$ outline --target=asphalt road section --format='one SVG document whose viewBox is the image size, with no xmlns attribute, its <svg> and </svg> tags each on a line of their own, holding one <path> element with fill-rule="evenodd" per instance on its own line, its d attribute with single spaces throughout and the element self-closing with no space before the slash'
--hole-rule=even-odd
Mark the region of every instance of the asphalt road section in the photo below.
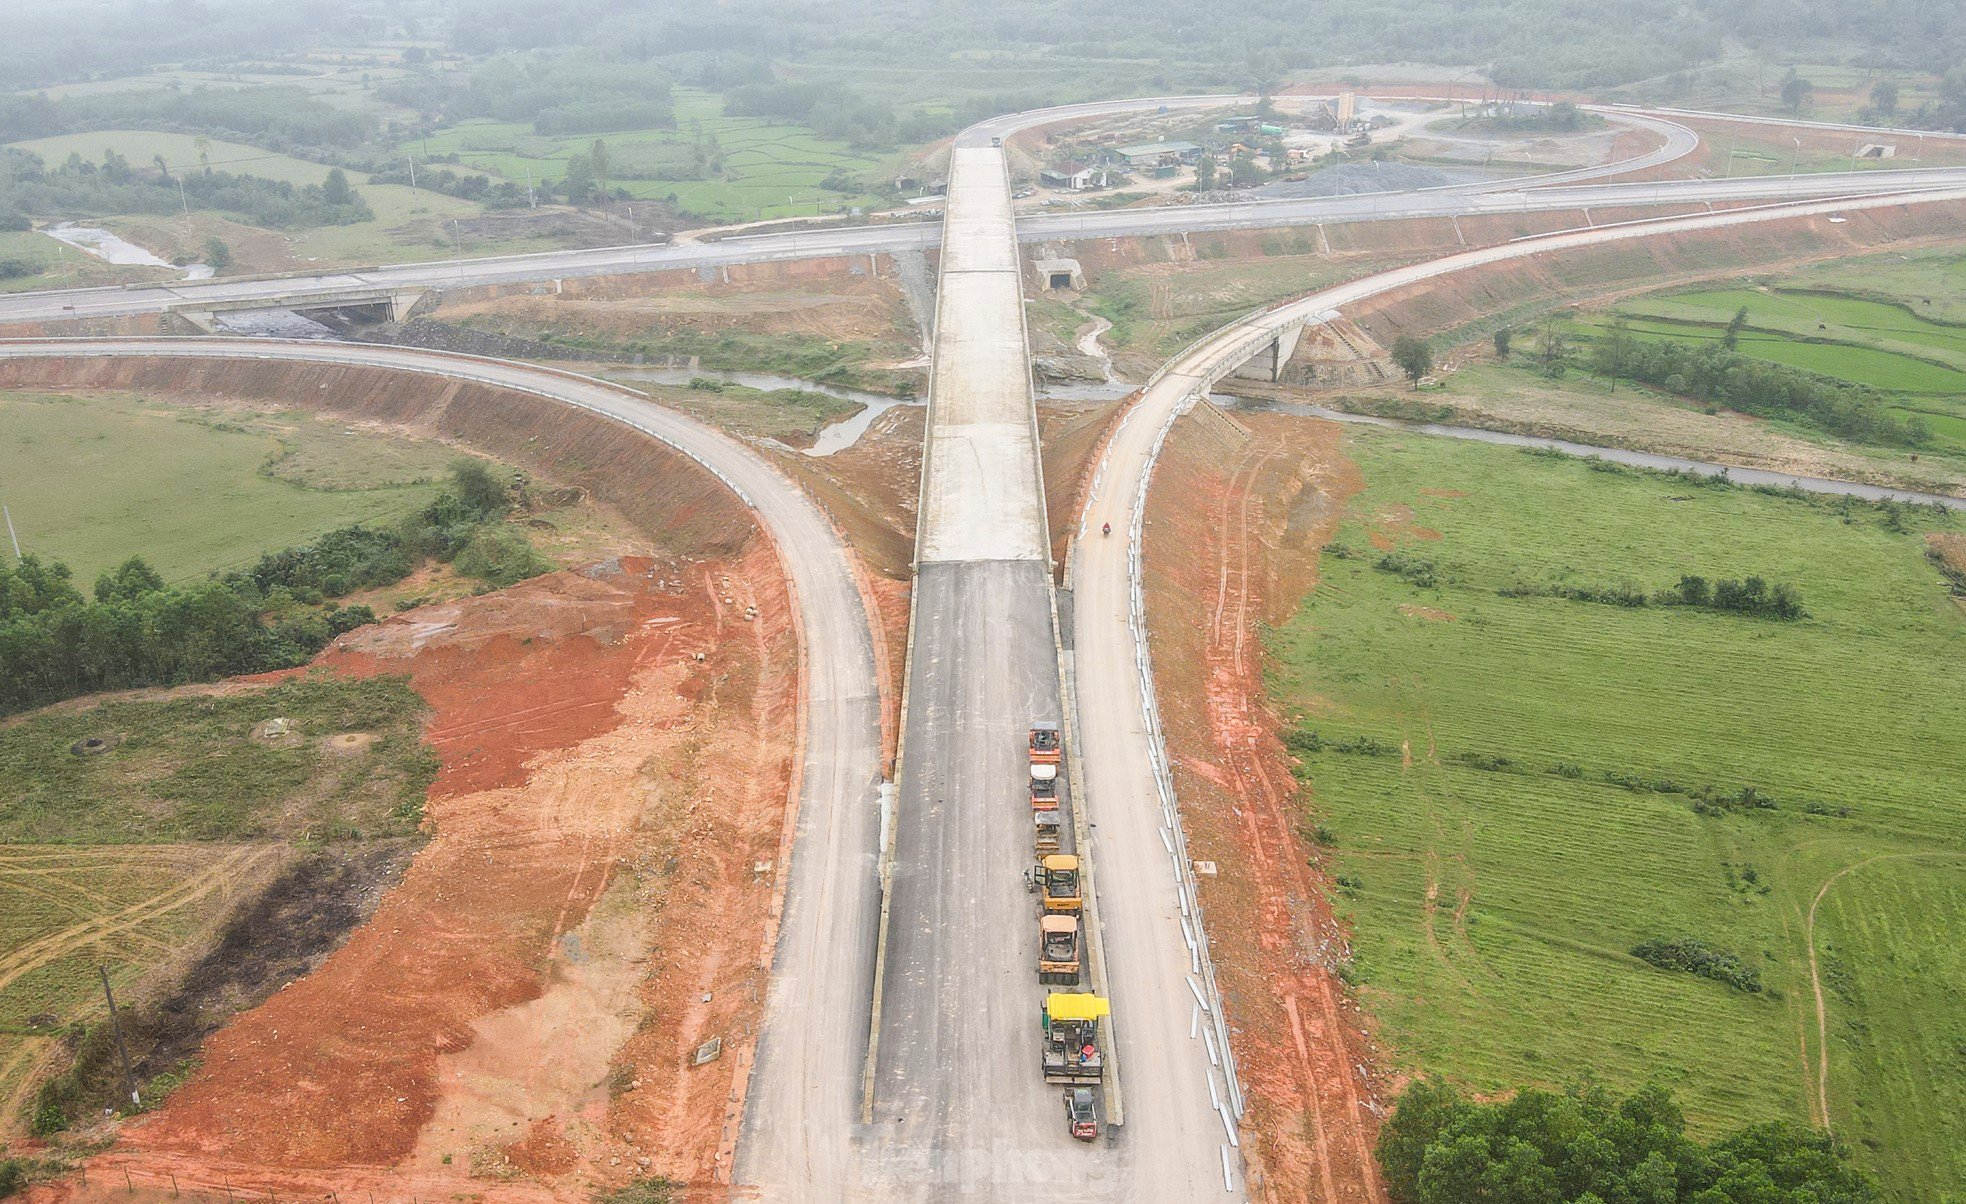
<svg viewBox="0 0 1966 1204">
<path fill-rule="evenodd" d="M 1127 1069 L 1129 1128 L 1181 1124 L 1177 1116 L 1160 1114 L 1178 1102 L 1175 1093 L 1143 1091 L 1141 1083 L 1192 1072 L 1207 1026 L 1183 978 L 1194 973 L 1173 866 L 1153 761 L 1158 740 L 1145 721 L 1150 688 L 1145 623 L 1136 618 L 1141 529 L 1151 474 L 1163 440 L 1177 418 L 1279 331 L 1384 292 L 1480 265 L 1600 243 L 1811 215 L 1830 216 L 1863 208 L 1966 197 L 1964 187 L 1942 197 L 1920 194 L 1664 219 L 1642 225 L 1572 232 L 1462 253 L 1336 286 L 1232 324 L 1193 345 L 1159 372 L 1129 410 L 1107 446 L 1073 544 L 1070 580 L 1077 696 L 1100 703 L 1081 707 L 1079 732 L 1086 777 L 1082 787 L 1098 826 L 1095 842 L 1113 996 L 1124 1005 L 1121 1052 Z M 1086 536 L 1106 524 L 1127 537 Z"/>
<path fill-rule="evenodd" d="M 152 339 L 0 341 L 0 357 L 138 356 L 279 360 L 361 365 L 493 384 L 606 415 L 679 450 L 715 473 L 749 505 L 772 537 L 796 599 L 801 645 L 803 753 L 793 855 L 764 1021 L 736 1155 L 736 1182 L 783 1185 L 787 1199 L 835 1198 L 850 1175 L 878 920 L 878 795 L 881 761 L 880 707 L 871 631 L 846 548 L 825 516 L 800 487 L 739 441 L 626 389 L 572 374 L 520 363 L 390 347 L 227 338 Z"/>
</svg>

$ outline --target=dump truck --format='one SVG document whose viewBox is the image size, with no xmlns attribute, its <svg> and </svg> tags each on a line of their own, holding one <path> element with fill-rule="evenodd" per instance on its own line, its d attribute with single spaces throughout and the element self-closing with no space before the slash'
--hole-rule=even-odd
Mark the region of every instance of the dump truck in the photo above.
<svg viewBox="0 0 1966 1204">
<path fill-rule="evenodd" d="M 1055 1084 L 1096 1084 L 1103 1076 L 1103 1038 L 1099 1028 L 1099 1019 L 1110 1015 L 1110 1002 L 1103 997 L 1087 993 L 1050 992 L 1041 1010 L 1042 1040 L 1041 1064 L 1045 1082 Z"/>
<path fill-rule="evenodd" d="M 1061 828 L 1061 814 L 1054 806 L 1047 809 L 1037 809 L 1033 812 L 1035 824 L 1034 847 L 1038 857 L 1059 852 L 1062 847 Z"/>
<path fill-rule="evenodd" d="M 1029 758 L 1033 766 L 1044 764 L 1057 765 L 1062 757 L 1062 745 L 1058 723 L 1040 721 L 1033 724 L 1029 730 Z"/>
<path fill-rule="evenodd" d="M 1088 1087 L 1076 1087 L 1066 1090 L 1063 1094 L 1069 1132 L 1073 1138 L 1088 1142 L 1096 1139 L 1101 1131 L 1095 1089 Z"/>
<path fill-rule="evenodd" d="M 1026 874 L 1027 887 L 1040 895 L 1041 909 L 1044 913 L 1077 914 L 1081 909 L 1080 862 L 1077 856 L 1069 854 L 1050 854 L 1043 857 L 1038 864 Z"/>
<path fill-rule="evenodd" d="M 1075 915 L 1053 913 L 1040 916 L 1040 945 L 1038 974 L 1040 983 L 1077 986 L 1080 973 L 1080 921 Z"/>
</svg>

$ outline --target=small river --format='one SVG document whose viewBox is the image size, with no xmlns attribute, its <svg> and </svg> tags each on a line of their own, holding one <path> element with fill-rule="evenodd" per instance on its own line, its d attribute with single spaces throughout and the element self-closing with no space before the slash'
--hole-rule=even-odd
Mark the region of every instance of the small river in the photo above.
<svg viewBox="0 0 1966 1204">
<path fill-rule="evenodd" d="M 1212 394 L 1210 400 L 1224 408 L 1269 411 L 1404 431 L 1416 434 L 1465 440 L 1506 446 L 1555 450 L 1581 457 L 1595 457 L 1622 465 L 1655 470 L 1675 470 L 1707 476 L 1725 476 L 1740 484 L 1795 488 L 1808 492 L 1855 497 L 1873 501 L 1890 500 L 1942 506 L 1949 509 L 1966 511 L 1966 499 L 1950 496 L 1830 479 L 1795 475 L 1623 449 L 1599 447 L 1569 441 L 1433 423 L 1422 423 L 1349 413 L 1315 405 L 1244 399 L 1225 394 Z"/>
<path fill-rule="evenodd" d="M 129 242 L 105 229 L 62 222 L 44 228 L 42 232 L 63 243 L 108 263 L 129 266 L 153 266 L 183 270 L 185 280 L 209 279 L 213 274 L 211 267 L 202 263 L 188 265 L 181 269 L 144 248 Z"/>
</svg>

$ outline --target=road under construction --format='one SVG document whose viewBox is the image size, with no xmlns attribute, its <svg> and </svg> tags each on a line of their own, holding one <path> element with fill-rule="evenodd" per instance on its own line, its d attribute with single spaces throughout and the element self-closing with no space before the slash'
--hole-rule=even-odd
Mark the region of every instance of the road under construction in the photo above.
<svg viewBox="0 0 1966 1204">
<path fill-rule="evenodd" d="M 750 447 L 614 386 L 531 365 L 392 348 L 237 339 L 19 340 L 0 344 L 0 356 L 202 356 L 316 359 L 501 383 L 620 420 L 695 457 L 734 490 L 772 533 L 797 595 L 805 650 L 804 775 L 785 914 L 733 1178 L 747 1198 L 1026 1200 L 1034 1189 L 1083 1199 L 1188 1200 L 1242 1196 L 1239 1089 L 1158 725 L 1141 592 L 1141 527 L 1155 459 L 1169 426 L 1217 380 L 1286 331 L 1382 293 L 1487 264 L 1631 239 L 1966 198 L 1966 177 L 1931 171 L 1901 182 L 1866 172 L 1867 193 L 1793 202 L 1793 180 L 1766 205 L 1531 238 L 1384 272 L 1257 313 L 1198 341 L 1156 374 L 1113 427 L 1074 539 L 1063 592 L 1054 587 L 1023 313 L 1022 263 L 1000 138 L 1073 115 L 1044 114 L 985 123 L 957 139 L 944 221 L 898 773 L 891 791 L 881 783 L 878 696 L 866 610 L 840 537 L 810 499 Z M 1033 861 L 1026 736 L 1033 723 L 1059 723 L 1065 739 L 1067 848 L 1086 859 L 1087 986 L 1112 1000 L 1108 1131 L 1089 1145 L 1075 1140 L 1057 1089 L 1041 1075 L 1036 908 L 1019 879 Z M 68 295 L 18 295 L 0 318 L 59 319 L 82 311 Z M 1708 182 L 1642 185 L 1683 202 Z M 817 237 L 802 255 L 841 253 Z"/>
</svg>

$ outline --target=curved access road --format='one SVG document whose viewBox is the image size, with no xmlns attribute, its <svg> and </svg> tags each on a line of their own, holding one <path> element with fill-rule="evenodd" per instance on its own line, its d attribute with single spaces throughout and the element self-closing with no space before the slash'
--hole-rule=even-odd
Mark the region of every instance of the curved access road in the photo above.
<svg viewBox="0 0 1966 1204">
<path fill-rule="evenodd" d="M 1153 686 L 1141 594 L 1141 540 L 1149 484 L 1162 442 L 1175 421 L 1224 376 L 1283 331 L 1378 294 L 1486 264 L 1608 242 L 1772 220 L 1934 200 L 1966 200 L 1966 187 L 1945 193 L 1822 202 L 1667 219 L 1620 227 L 1558 234 L 1456 254 L 1329 288 L 1235 322 L 1190 346 L 1154 376 L 1109 439 L 1069 557 L 1078 697 L 1099 703 L 1081 707 L 1078 730 L 1086 777 L 1080 788 L 1098 822 L 1096 844 L 1113 998 L 1125 1001 L 1125 1023 L 1120 1030 L 1131 1094 L 1144 1069 L 1138 1048 L 1163 1056 L 1192 1046 L 1196 1032 L 1207 1033 L 1195 1017 L 1198 996 L 1190 991 L 1194 955 L 1183 927 L 1193 890 L 1169 864 L 1170 848 L 1180 848 L 1178 808 L 1164 813 L 1161 736 L 1153 722 Z M 1126 538 L 1083 538 L 1108 523 Z"/>
<path fill-rule="evenodd" d="M 394 347 L 234 338 L 4 340 L 0 357 L 116 357 L 253 359 L 372 367 L 499 386 L 604 415 L 672 447 L 718 476 L 751 509 L 773 540 L 795 597 L 800 636 L 803 756 L 793 852 L 764 1019 L 737 1150 L 737 1182 L 760 1178 L 824 1187 L 844 1180 L 859 1103 L 859 1077 L 869 1022 L 869 996 L 879 909 L 877 873 L 881 763 L 880 701 L 870 626 L 847 549 L 827 518 L 803 490 L 745 444 L 692 418 L 660 406 L 639 393 L 590 378 L 523 363 Z"/>
</svg>

